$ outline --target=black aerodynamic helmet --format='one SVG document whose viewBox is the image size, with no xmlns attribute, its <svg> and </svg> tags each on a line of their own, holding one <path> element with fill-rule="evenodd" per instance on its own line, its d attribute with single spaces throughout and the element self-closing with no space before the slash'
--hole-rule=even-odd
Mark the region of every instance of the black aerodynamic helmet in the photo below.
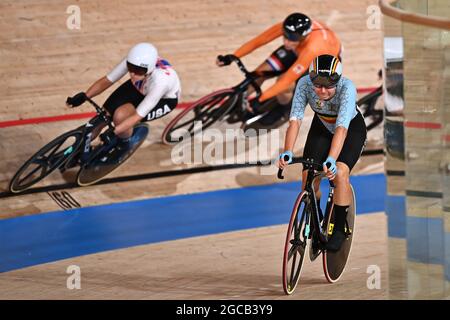
<svg viewBox="0 0 450 320">
<path fill-rule="evenodd" d="M 318 85 L 328 87 L 330 88 L 335 86 L 341 77 L 342 73 L 342 64 L 339 59 L 339 58 L 332 55 L 324 54 L 326 55 L 321 55 L 314 58 L 310 65 L 309 70 L 309 76 L 314 85 Z"/>
<path fill-rule="evenodd" d="M 301 13 L 292 13 L 284 20 L 283 25 L 283 31 L 284 37 L 291 41 L 298 41 L 311 32 L 312 27 L 312 23 L 311 19 L 307 16 Z"/>
</svg>

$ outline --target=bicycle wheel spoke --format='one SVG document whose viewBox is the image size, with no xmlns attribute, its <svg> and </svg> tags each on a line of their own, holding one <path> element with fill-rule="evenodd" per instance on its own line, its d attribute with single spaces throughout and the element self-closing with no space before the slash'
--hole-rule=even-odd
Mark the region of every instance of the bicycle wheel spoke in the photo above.
<svg viewBox="0 0 450 320">
<path fill-rule="evenodd" d="M 19 180 L 19 185 L 20 185 L 25 181 L 26 181 L 32 176 L 40 169 L 42 169 L 42 171 L 38 178 L 39 179 L 43 176 L 44 176 L 47 171 L 47 166 L 38 166 L 23 178 Z"/>
<path fill-rule="evenodd" d="M 296 267 L 296 265 L 297 253 L 296 255 L 297 250 L 295 250 L 294 253 L 292 264 L 290 272 L 290 281 L 292 285 L 293 279 L 295 282 L 294 278 L 294 275 Z"/>
<path fill-rule="evenodd" d="M 220 104 L 216 106 L 220 101 L 220 99 L 217 99 L 210 104 L 213 106 L 205 105 L 208 107 L 196 117 L 201 119 L 200 120 L 200 121 L 205 122 L 209 119 L 216 120 L 216 118 L 214 116 L 219 113 L 222 112 L 221 107 L 223 104 L 224 103 L 220 103 Z"/>
<path fill-rule="evenodd" d="M 67 140 L 62 140 L 61 142 L 54 147 L 52 151 L 47 157 L 47 159 L 50 159 L 55 153 L 64 143 Z"/>
<path fill-rule="evenodd" d="M 207 110 L 197 113 L 197 109 L 195 107 L 194 109 L 195 117 L 194 117 L 191 119 L 189 119 L 173 127 L 171 131 L 174 131 L 189 124 L 191 124 L 191 125 L 188 130 L 189 131 L 191 131 L 193 127 L 193 123 L 196 121 L 202 121 L 202 119 L 198 119 L 199 117 L 202 118 L 202 117 L 207 111 Z M 207 106 L 208 105 L 204 105 L 203 107 Z"/>
<path fill-rule="evenodd" d="M 291 258 L 294 254 L 298 252 L 298 253 L 303 254 L 304 252 L 304 246 L 305 242 L 300 240 L 301 239 L 295 239 L 291 240 L 292 247 L 289 249 L 288 259 L 292 259 Z"/>
<path fill-rule="evenodd" d="M 39 157 L 33 161 L 31 162 L 34 164 L 36 164 L 40 166 L 46 165 L 48 162 L 48 158 L 43 156 L 41 156 Z"/>
<path fill-rule="evenodd" d="M 213 99 L 200 106 L 194 108 L 193 110 L 194 114 L 193 118 L 180 123 L 172 128 L 172 132 L 178 129 L 189 125 L 189 128 L 187 129 L 189 132 L 193 130 L 195 121 L 207 122 L 210 118 L 212 120 L 216 120 L 215 115 L 220 113 L 223 103 L 219 103 L 227 97 L 218 96 L 220 97 L 213 97 Z"/>
<path fill-rule="evenodd" d="M 294 244 L 293 243 L 289 250 L 288 255 L 288 260 L 292 259 L 293 255 L 297 252 L 297 246 Z"/>
<path fill-rule="evenodd" d="M 187 125 L 188 124 L 193 123 L 195 121 L 195 117 L 194 119 L 191 119 L 184 122 L 178 125 L 173 127 L 171 131 L 174 131 Z"/>
</svg>

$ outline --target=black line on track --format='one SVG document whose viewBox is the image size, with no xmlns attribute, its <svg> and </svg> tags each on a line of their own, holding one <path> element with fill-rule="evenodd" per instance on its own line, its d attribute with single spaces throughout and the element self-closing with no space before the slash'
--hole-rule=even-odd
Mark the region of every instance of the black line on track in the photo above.
<svg viewBox="0 0 450 320">
<path fill-rule="evenodd" d="M 219 165 L 213 166 L 192 168 L 179 170 L 175 170 L 156 172 L 135 175 L 131 175 L 112 178 L 105 178 L 92 185 L 101 185 L 113 183 L 117 183 L 134 181 L 168 177 L 190 174 L 232 169 L 253 167 L 258 166 L 269 166 L 270 163 L 255 162 L 257 163 L 231 164 Z M 7 198 L 36 193 L 56 191 L 64 189 L 71 189 L 80 187 L 76 183 L 67 183 L 50 186 L 31 188 L 20 193 L 0 192 L 0 198 Z M 367 156 L 383 154 L 383 149 L 376 149 L 374 150 L 367 150 L 363 151 L 362 156 Z"/>
</svg>

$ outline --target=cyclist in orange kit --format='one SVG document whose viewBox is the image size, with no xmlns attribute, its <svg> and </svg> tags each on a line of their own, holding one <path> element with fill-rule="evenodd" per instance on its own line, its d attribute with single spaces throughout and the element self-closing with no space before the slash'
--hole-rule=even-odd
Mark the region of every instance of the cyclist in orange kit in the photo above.
<svg viewBox="0 0 450 320">
<path fill-rule="evenodd" d="M 256 115 L 262 104 L 271 98 L 276 96 L 277 105 L 266 115 L 246 128 L 277 128 L 288 120 L 295 85 L 297 80 L 308 72 L 309 65 L 315 57 L 324 54 L 328 54 L 341 57 L 341 43 L 335 33 L 323 23 L 312 19 L 301 13 L 292 13 L 284 21 L 274 25 L 236 50 L 233 54 L 240 58 L 245 56 L 262 46 L 278 38 L 283 36 L 283 45 L 273 52 L 270 57 L 259 66 L 255 71 L 278 71 L 280 75 L 275 83 L 262 93 L 259 99 L 249 99 L 249 117 Z M 232 60 L 229 54 L 220 59 L 215 60 L 218 67 L 230 64 Z M 254 87 L 249 87 L 248 96 L 252 93 Z M 264 80 L 257 81 L 261 84 Z"/>
</svg>

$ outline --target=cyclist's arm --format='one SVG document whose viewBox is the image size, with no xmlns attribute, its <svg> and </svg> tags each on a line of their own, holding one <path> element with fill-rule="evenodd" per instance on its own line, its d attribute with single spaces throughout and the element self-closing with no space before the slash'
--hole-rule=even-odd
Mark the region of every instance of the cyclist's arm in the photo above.
<svg viewBox="0 0 450 320">
<path fill-rule="evenodd" d="M 150 85 L 149 92 L 138 106 L 135 113 L 115 128 L 115 134 L 119 134 L 131 128 L 138 123 L 144 118 L 156 107 L 159 102 L 164 96 L 168 90 L 170 85 L 170 78 L 163 75 L 159 77 L 157 73 L 151 81 L 153 82 Z"/>
<path fill-rule="evenodd" d="M 285 147 L 284 151 L 292 151 L 295 145 L 296 140 L 298 135 L 301 124 L 301 120 L 303 119 L 307 101 L 306 91 L 307 87 L 307 78 L 302 78 L 298 83 L 295 90 L 293 100 L 288 130 L 287 129 L 285 140 Z"/>
<path fill-rule="evenodd" d="M 357 95 L 356 88 L 350 80 L 344 79 L 341 81 L 345 81 L 342 87 L 340 95 L 340 105 L 338 115 L 336 121 L 336 127 L 334 135 L 332 140 L 331 147 L 329 152 L 329 156 L 331 156 L 336 160 L 339 156 L 341 151 L 347 134 L 348 129 L 356 108 L 356 97 Z"/>
<path fill-rule="evenodd" d="M 141 121 L 143 117 L 142 117 L 138 114 L 136 113 L 126 119 L 118 125 L 115 128 L 114 132 L 117 136 L 118 135 L 122 133 L 125 132 L 129 129 L 133 127 Z"/>
<path fill-rule="evenodd" d="M 349 131 L 345 128 L 340 126 L 335 129 L 335 131 L 334 135 L 332 139 L 329 155 L 335 159 L 337 159 L 338 158 L 340 154 L 347 135 L 347 131 Z"/>
<path fill-rule="evenodd" d="M 240 58 L 250 53 L 260 47 L 268 43 L 281 36 L 282 36 L 282 23 L 278 23 L 268 29 L 262 33 L 251 40 L 244 44 L 233 53 L 236 57 Z"/>
<path fill-rule="evenodd" d="M 294 119 L 289 121 L 289 125 L 286 133 L 285 140 L 284 151 L 293 151 L 295 144 L 301 125 L 301 120 Z"/>
<path fill-rule="evenodd" d="M 86 95 L 90 98 L 92 98 L 100 94 L 107 89 L 113 84 L 106 76 L 104 76 L 98 80 L 93 84 L 89 88 L 86 92 Z"/>
<path fill-rule="evenodd" d="M 91 98 L 92 98 L 100 94 L 107 89 L 114 83 L 124 76 L 128 72 L 126 63 L 126 59 L 123 59 L 120 63 L 113 68 L 113 70 L 104 77 L 103 77 L 98 80 L 86 91 L 86 95 Z"/>
<path fill-rule="evenodd" d="M 166 94 L 169 90 L 171 83 L 169 78 L 163 74 L 159 74 L 154 76 L 149 86 L 149 91 L 143 100 L 138 106 L 135 112 L 142 118 L 146 117 L 157 105 L 159 102 Z"/>
</svg>

